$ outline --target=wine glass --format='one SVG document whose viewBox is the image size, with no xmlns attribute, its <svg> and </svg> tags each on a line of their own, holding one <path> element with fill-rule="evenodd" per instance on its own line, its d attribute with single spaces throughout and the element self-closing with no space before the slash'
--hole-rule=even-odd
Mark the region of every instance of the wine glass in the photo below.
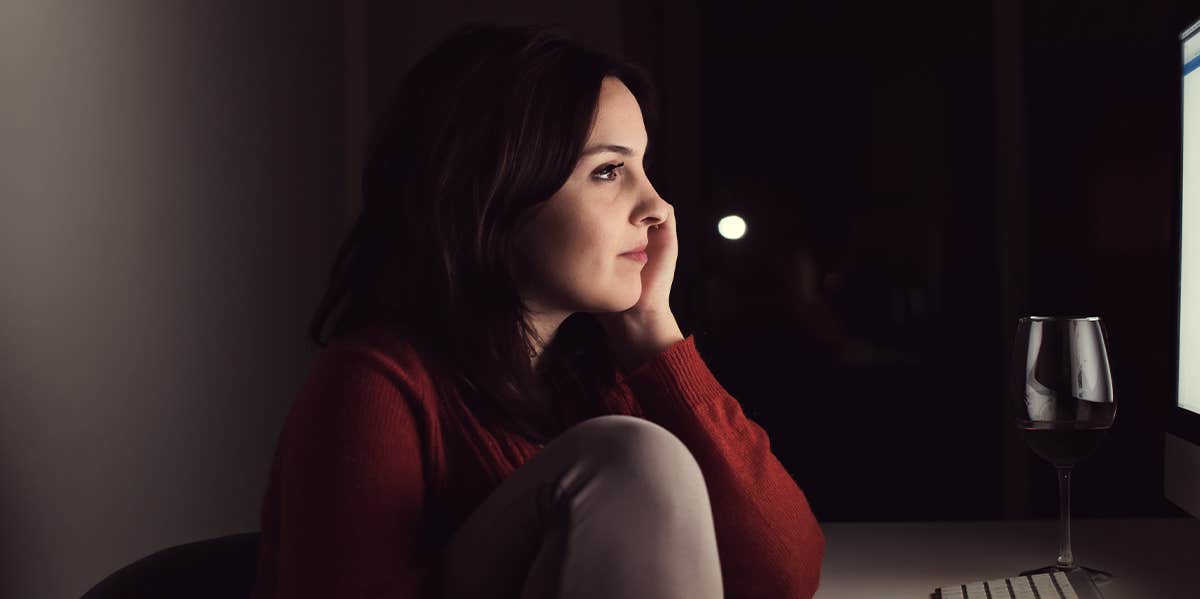
<svg viewBox="0 0 1200 599">
<path fill-rule="evenodd" d="M 1099 317 L 1030 316 L 1019 318 L 1011 362 L 1009 399 L 1014 403 L 1016 423 L 1029 447 L 1057 469 L 1060 511 L 1059 536 L 1059 553 L 1056 564 L 1020 573 L 1027 575 L 1084 569 L 1095 582 L 1111 580 L 1111 573 L 1077 564 L 1071 548 L 1070 529 L 1070 479 L 1072 467 L 1095 451 L 1114 422 L 1116 407 L 1107 352 L 1107 330 Z"/>
</svg>

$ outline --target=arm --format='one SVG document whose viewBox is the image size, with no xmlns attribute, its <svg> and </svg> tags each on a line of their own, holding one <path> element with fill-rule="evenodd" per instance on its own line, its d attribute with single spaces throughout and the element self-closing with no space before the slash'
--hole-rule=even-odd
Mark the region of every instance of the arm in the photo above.
<svg viewBox="0 0 1200 599">
<path fill-rule="evenodd" d="M 667 203 L 662 219 L 647 231 L 649 260 L 641 271 L 642 293 L 635 305 L 621 312 L 595 314 L 622 369 L 630 374 L 618 385 L 618 393 L 634 415 L 641 415 L 674 433 L 691 451 L 703 472 L 712 507 L 726 596 L 735 598 L 810 599 L 817 590 L 825 540 L 802 491 L 771 452 L 767 433 L 743 414 L 739 403 L 722 388 L 697 353 L 693 338 L 684 338 L 670 308 L 669 297 L 679 250 L 674 208 Z"/>
<path fill-rule="evenodd" d="M 366 353 L 338 352 L 312 376 L 288 418 L 281 440 L 279 549 L 276 575 L 278 598 L 413 598 L 426 596 L 422 590 L 428 568 L 426 552 L 420 543 L 425 506 L 420 438 L 409 399 Z"/>
<path fill-rule="evenodd" d="M 825 540 L 804 494 L 771 451 L 769 437 L 761 427 L 744 415 L 738 402 L 719 384 L 696 350 L 694 336 L 678 341 L 621 377 L 618 393 L 626 394 L 625 401 L 640 408 L 645 418 L 663 426 L 680 438 L 696 457 L 705 478 L 712 506 L 726 597 L 810 599 L 817 591 Z"/>
</svg>

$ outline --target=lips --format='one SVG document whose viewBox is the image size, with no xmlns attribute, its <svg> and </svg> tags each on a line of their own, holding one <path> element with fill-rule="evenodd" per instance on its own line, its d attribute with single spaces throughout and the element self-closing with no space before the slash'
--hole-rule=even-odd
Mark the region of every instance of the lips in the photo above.
<svg viewBox="0 0 1200 599">
<path fill-rule="evenodd" d="M 644 264 L 648 262 L 648 257 L 645 251 L 649 242 L 642 242 L 641 244 L 619 255 L 619 257 L 625 258 Z"/>
</svg>

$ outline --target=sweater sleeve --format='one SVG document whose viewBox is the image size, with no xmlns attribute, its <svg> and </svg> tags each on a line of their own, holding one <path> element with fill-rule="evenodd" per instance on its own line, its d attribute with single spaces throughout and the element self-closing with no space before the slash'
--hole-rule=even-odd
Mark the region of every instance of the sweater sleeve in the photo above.
<svg viewBox="0 0 1200 599">
<path fill-rule="evenodd" d="M 409 599 L 432 596 L 425 587 L 430 569 L 421 541 L 422 523 L 426 510 L 419 431 L 408 396 L 383 367 L 362 352 L 344 351 L 311 378 L 285 425 L 280 469 L 278 561 L 274 578 L 275 597 L 324 599 L 379 598 Z"/>
<path fill-rule="evenodd" d="M 619 392 L 627 393 L 646 419 L 665 427 L 682 440 L 695 457 L 703 473 L 710 496 L 726 598 L 809 599 L 818 588 L 825 539 L 803 492 L 771 451 L 768 435 L 759 425 L 744 415 L 740 405 L 717 381 L 700 356 L 691 335 L 620 378 Z"/>
</svg>

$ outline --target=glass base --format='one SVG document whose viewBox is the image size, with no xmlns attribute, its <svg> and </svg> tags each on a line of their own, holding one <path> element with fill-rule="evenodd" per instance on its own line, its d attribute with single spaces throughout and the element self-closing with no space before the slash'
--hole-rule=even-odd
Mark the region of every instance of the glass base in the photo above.
<svg viewBox="0 0 1200 599">
<path fill-rule="evenodd" d="M 1089 567 L 1077 565 L 1072 568 L 1063 567 L 1056 564 L 1026 571 L 1020 572 L 1020 576 L 1029 576 L 1038 574 L 1058 572 L 1068 572 L 1076 570 L 1085 570 L 1092 582 L 1098 585 L 1105 583 L 1111 580 L 1113 576 L 1110 572 Z"/>
</svg>

